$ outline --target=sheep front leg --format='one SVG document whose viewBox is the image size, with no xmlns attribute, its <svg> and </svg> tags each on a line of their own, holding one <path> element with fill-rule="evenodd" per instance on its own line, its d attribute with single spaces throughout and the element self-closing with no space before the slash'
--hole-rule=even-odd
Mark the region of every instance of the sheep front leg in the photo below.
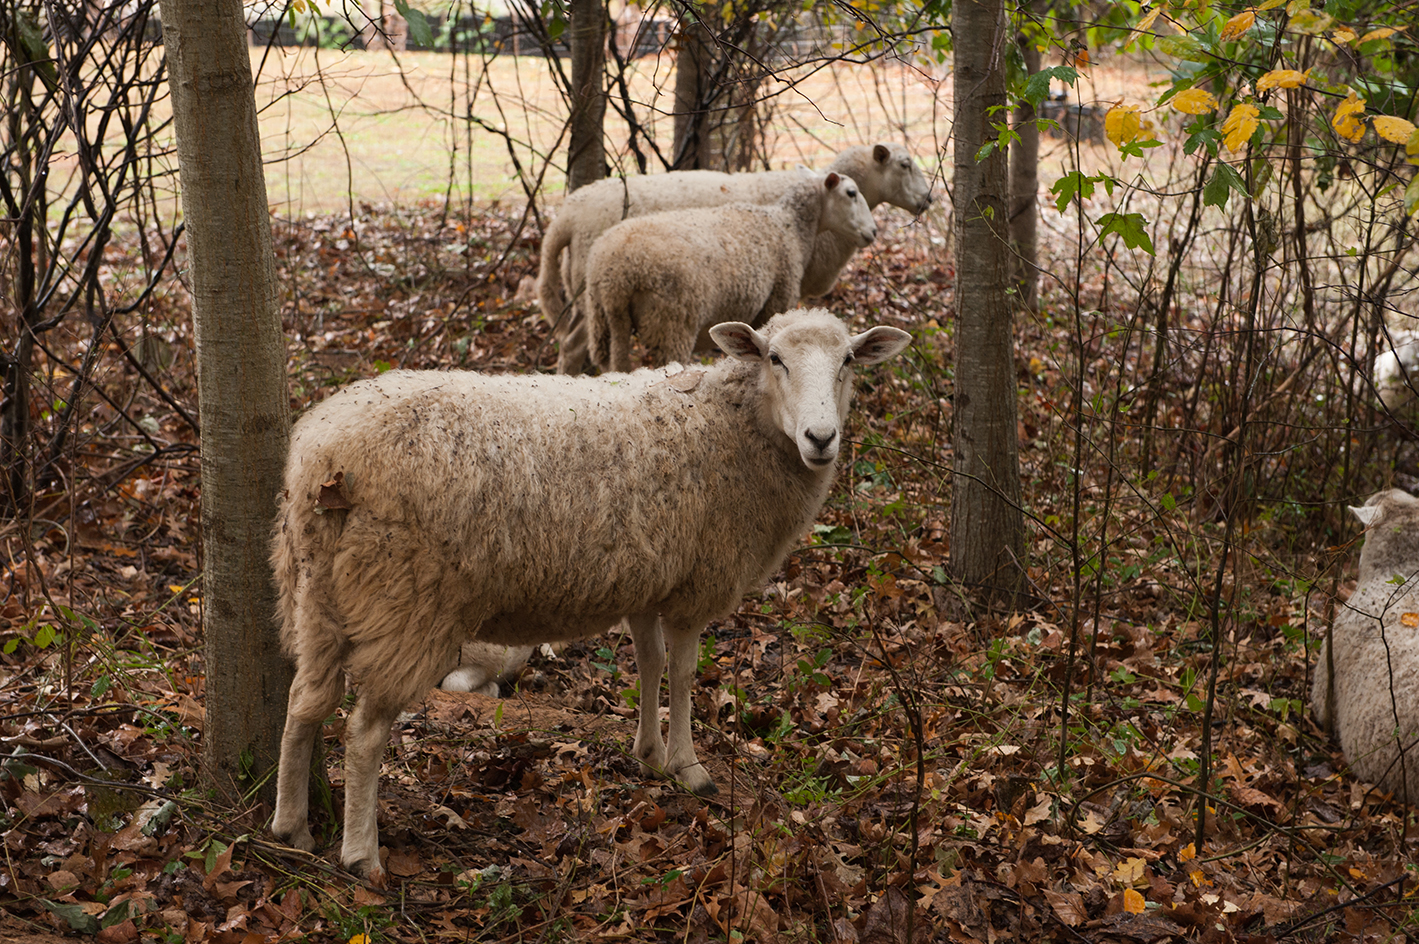
<svg viewBox="0 0 1419 944">
<path fill-rule="evenodd" d="M 344 675 L 340 664 L 332 658 L 317 666 L 307 658 L 298 668 L 290 690 L 287 715 L 281 746 L 277 783 L 276 807 L 271 829 L 276 838 L 309 853 L 316 847 L 308 823 L 309 778 L 313 747 L 323 722 L 339 705 L 345 690 Z"/>
<path fill-rule="evenodd" d="M 676 625 L 667 627 L 669 646 L 669 671 L 670 705 L 668 754 L 665 767 L 668 773 L 695 794 L 705 796 L 717 793 L 718 789 L 696 755 L 691 732 L 691 691 L 696 673 L 699 651 L 700 628 Z"/>
<path fill-rule="evenodd" d="M 633 750 L 646 776 L 665 777 L 666 747 L 661 732 L 659 719 L 660 689 L 666 661 L 666 648 L 659 618 L 654 615 L 648 616 L 640 615 L 628 619 L 635 650 L 641 689 L 638 724 Z"/>
<path fill-rule="evenodd" d="M 382 757 L 394 722 L 398 715 L 400 705 L 362 693 L 347 724 L 345 821 L 341 860 L 345 868 L 379 885 L 384 879 L 378 852 L 377 795 Z"/>
</svg>

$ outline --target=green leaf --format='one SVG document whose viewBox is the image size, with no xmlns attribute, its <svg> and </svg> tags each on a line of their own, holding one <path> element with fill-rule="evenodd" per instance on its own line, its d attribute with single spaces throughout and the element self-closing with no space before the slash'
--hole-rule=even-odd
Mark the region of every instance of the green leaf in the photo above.
<svg viewBox="0 0 1419 944">
<path fill-rule="evenodd" d="M 1057 209 L 1062 213 L 1075 198 L 1082 200 L 1092 197 L 1096 180 L 1077 171 L 1072 171 L 1056 181 L 1051 188 L 1051 193 L 1056 194 L 1056 201 Z"/>
<path fill-rule="evenodd" d="M 1036 108 L 1049 96 L 1051 81 L 1057 79 L 1067 85 L 1074 85 L 1078 77 L 1078 70 L 1067 66 L 1053 66 L 1030 75 L 1026 82 L 1020 97 Z"/>
<path fill-rule="evenodd" d="M 1187 61 L 1202 63 L 1208 63 L 1212 57 L 1198 40 L 1189 35 L 1160 37 L 1157 42 L 1158 48 L 1167 55 Z"/>
<path fill-rule="evenodd" d="M 410 37 L 418 45 L 428 48 L 434 46 L 434 38 L 426 16 L 423 12 L 410 6 L 407 0 L 394 0 L 395 9 L 408 23 Z"/>
<path fill-rule="evenodd" d="M 1205 186 L 1203 200 L 1204 205 L 1225 208 L 1230 194 L 1234 190 L 1246 196 L 1247 192 L 1245 182 L 1235 169 L 1225 162 L 1219 162 L 1214 173 Z"/>
<path fill-rule="evenodd" d="M 1416 175 L 1409 183 L 1406 189 L 1404 199 L 1405 212 L 1411 215 L 1419 211 L 1419 175 Z"/>
<path fill-rule="evenodd" d="M 1119 150 L 1124 160 L 1131 156 L 1142 158 L 1145 150 L 1162 146 L 1162 142 L 1155 139 L 1146 139 L 1142 140 L 1136 140 L 1128 142 L 1121 146 Z"/>
<path fill-rule="evenodd" d="M 1100 237 L 1115 234 L 1119 235 L 1127 247 L 1131 249 L 1141 248 L 1150 254 L 1154 255 L 1154 247 L 1146 230 L 1147 222 L 1141 213 L 1109 213 L 1103 215 L 1096 221 L 1101 228 Z"/>
<path fill-rule="evenodd" d="M 62 904 L 40 898 L 40 903 L 52 913 L 66 921 L 73 930 L 85 935 L 96 935 L 101 928 L 98 920 L 84 911 L 79 904 Z"/>
</svg>

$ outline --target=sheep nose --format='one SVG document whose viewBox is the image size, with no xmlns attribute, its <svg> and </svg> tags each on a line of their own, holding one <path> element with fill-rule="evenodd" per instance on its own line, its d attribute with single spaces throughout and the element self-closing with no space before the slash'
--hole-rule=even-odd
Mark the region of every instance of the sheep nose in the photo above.
<svg viewBox="0 0 1419 944">
<path fill-rule="evenodd" d="M 826 434 L 820 434 L 810 430 L 805 430 L 805 436 L 819 452 L 825 451 L 835 441 L 837 434 L 837 429 L 828 431 Z"/>
</svg>

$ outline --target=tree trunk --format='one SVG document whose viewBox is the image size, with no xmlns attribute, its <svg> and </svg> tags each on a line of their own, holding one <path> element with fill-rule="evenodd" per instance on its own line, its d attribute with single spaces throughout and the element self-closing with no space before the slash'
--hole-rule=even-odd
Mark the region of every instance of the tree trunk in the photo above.
<svg viewBox="0 0 1419 944">
<path fill-rule="evenodd" d="M 206 652 L 206 721 L 204 731 L 204 778 L 219 791 L 246 791 L 276 765 L 292 673 L 279 648 L 275 615 L 275 594 L 268 560 L 271 532 L 289 434 L 285 347 L 278 302 L 271 232 L 241 0 L 162 0 L 161 8 L 170 81 L 192 290 L 199 377 L 202 470 L 203 618 Z"/>
<path fill-rule="evenodd" d="M 713 59 L 712 48 L 704 24 L 687 14 L 680 33 L 676 70 L 673 122 L 672 170 L 700 169 L 708 166 L 706 155 L 708 143 L 705 103 L 709 69 Z"/>
<path fill-rule="evenodd" d="M 572 99 L 570 138 L 568 155 L 567 192 L 606 177 L 603 128 L 607 101 L 605 79 L 605 54 L 607 15 L 604 0 L 571 0 L 570 45 L 571 49 Z"/>
<path fill-rule="evenodd" d="M 952 16 L 955 95 L 954 120 L 954 238 L 956 261 L 956 300 L 953 495 L 951 529 L 952 573 L 980 603 L 991 607 L 1015 605 L 1023 587 L 1025 543 L 1020 497 L 1015 371 L 1010 309 L 1006 289 L 1010 254 L 1006 234 L 1006 156 L 999 147 L 978 163 L 974 155 L 992 135 L 991 117 L 1006 109 L 1005 44 L 1010 41 L 1003 0 L 955 0 Z"/>
<path fill-rule="evenodd" d="M 1039 275 L 1037 247 L 1039 134 L 1034 106 L 1023 99 L 1017 107 L 1015 129 L 1019 137 L 1010 147 L 1010 208 L 1009 225 L 1011 248 L 1011 281 L 1018 303 L 1031 312 L 1037 308 Z M 1040 52 L 1033 40 L 1023 35 L 1018 39 L 1027 75 L 1039 72 L 1041 65 Z"/>
</svg>

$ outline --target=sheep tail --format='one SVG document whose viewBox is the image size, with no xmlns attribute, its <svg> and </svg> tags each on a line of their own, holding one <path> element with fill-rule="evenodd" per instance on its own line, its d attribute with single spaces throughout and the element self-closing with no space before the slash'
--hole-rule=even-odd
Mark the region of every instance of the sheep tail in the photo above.
<svg viewBox="0 0 1419 944">
<path fill-rule="evenodd" d="M 562 253 L 569 245 L 574 234 L 574 226 L 563 218 L 569 215 L 564 212 L 555 217 L 544 235 L 540 253 L 538 281 L 537 287 L 542 316 L 552 327 L 554 335 L 561 338 L 570 326 L 572 316 L 571 301 L 565 293 L 562 274 Z"/>
<path fill-rule="evenodd" d="M 345 512 L 339 511 L 316 516 L 313 509 L 301 510 L 290 493 L 282 500 L 273 535 L 271 562 L 277 590 L 277 614 L 282 652 L 297 660 L 298 650 L 309 645 L 311 640 L 301 638 L 326 623 L 322 620 L 308 618 L 313 615 L 308 597 L 316 585 L 327 586 L 335 550 L 344 522 Z M 323 564 L 323 572 L 315 572 Z"/>
</svg>

